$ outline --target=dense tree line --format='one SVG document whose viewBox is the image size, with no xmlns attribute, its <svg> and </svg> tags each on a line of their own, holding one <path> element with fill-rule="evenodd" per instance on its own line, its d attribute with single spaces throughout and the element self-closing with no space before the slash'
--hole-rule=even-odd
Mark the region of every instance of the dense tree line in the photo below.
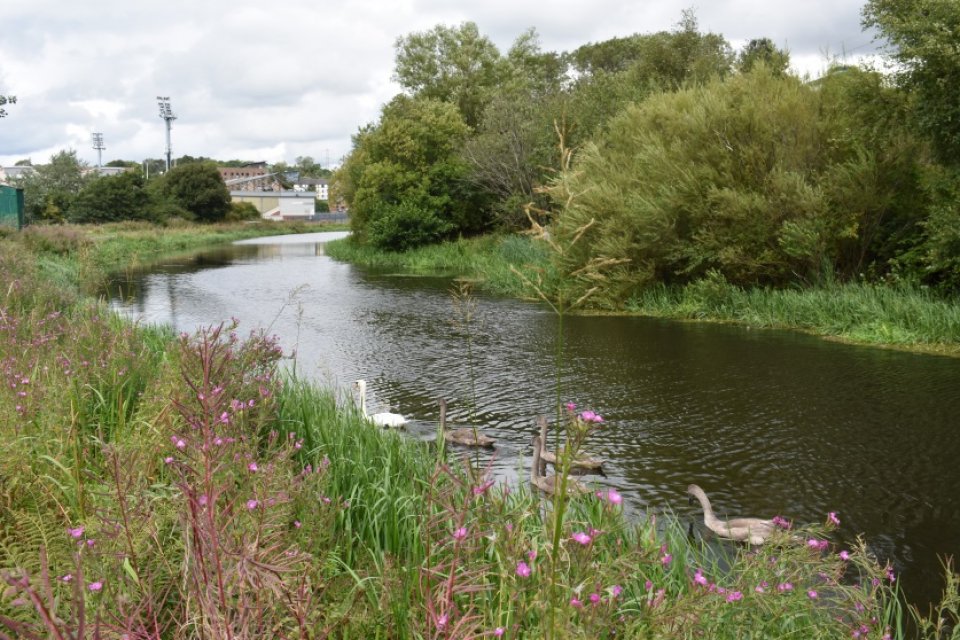
<svg viewBox="0 0 960 640">
<path fill-rule="evenodd" d="M 19 179 L 17 186 L 23 188 L 27 220 L 31 223 L 99 223 L 138 220 L 166 222 L 172 219 L 211 222 L 249 217 L 250 211 L 232 205 L 229 192 L 215 164 L 208 161 L 182 162 L 168 172 L 145 179 L 138 163 L 116 162 L 109 166 L 126 166 L 129 171 L 116 175 L 101 175 L 77 158 L 76 151 L 59 151 L 45 165 L 31 165 L 34 170 Z"/>
<path fill-rule="evenodd" d="M 788 53 L 760 36 L 736 53 L 721 35 L 701 32 L 692 13 L 686 12 L 673 31 L 616 38 L 560 53 L 542 51 L 533 30 L 522 34 L 504 55 L 471 23 L 407 35 L 396 42 L 395 79 L 405 91 L 384 107 L 379 120 L 361 129 L 333 185 L 350 206 L 357 239 L 394 250 L 493 229 L 516 231 L 528 226 L 526 204 L 541 212 L 538 219 L 561 244 L 589 226 L 574 250 L 562 253 L 561 264 L 569 273 L 598 260 L 613 259 L 617 265 L 598 286 L 597 300 L 615 307 L 651 283 L 683 284 L 710 277 L 745 286 L 815 285 L 838 280 L 907 281 L 960 291 L 960 92 L 959 5 L 953 0 L 869 0 L 863 11 L 864 26 L 878 29 L 898 65 L 895 75 L 869 69 L 836 66 L 816 81 L 790 74 Z M 573 166 L 562 168 L 558 142 L 574 154 Z"/>
</svg>

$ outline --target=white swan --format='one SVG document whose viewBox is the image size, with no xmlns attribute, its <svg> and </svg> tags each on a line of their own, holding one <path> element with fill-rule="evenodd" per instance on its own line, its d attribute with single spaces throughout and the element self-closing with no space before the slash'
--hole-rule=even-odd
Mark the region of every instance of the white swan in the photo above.
<svg viewBox="0 0 960 640">
<path fill-rule="evenodd" d="M 353 386 L 354 390 L 358 393 L 361 412 L 367 420 L 378 426 L 385 427 L 401 428 L 407 423 L 407 419 L 401 414 L 386 412 L 377 413 L 372 415 L 367 415 L 366 402 L 366 382 L 362 379 L 354 381 Z"/>
<path fill-rule="evenodd" d="M 705 526 L 720 537 L 740 541 L 745 541 L 755 545 L 761 545 L 772 534 L 777 527 L 773 521 L 756 518 L 738 518 L 725 521 L 716 518 L 708 498 L 702 489 L 694 484 L 690 484 L 686 491 L 698 499 L 703 509 Z"/>
</svg>

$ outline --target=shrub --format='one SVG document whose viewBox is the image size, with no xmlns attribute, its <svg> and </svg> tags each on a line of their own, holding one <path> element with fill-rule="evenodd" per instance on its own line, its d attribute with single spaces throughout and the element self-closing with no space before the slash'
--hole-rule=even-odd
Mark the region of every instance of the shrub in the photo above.
<svg viewBox="0 0 960 640">
<path fill-rule="evenodd" d="M 402 251 L 439 241 L 451 228 L 451 224 L 440 219 L 435 213 L 426 210 L 413 203 L 405 201 L 395 205 L 381 205 L 370 222 L 368 228 L 368 238 L 371 244 L 379 248 L 396 251 Z"/>
</svg>

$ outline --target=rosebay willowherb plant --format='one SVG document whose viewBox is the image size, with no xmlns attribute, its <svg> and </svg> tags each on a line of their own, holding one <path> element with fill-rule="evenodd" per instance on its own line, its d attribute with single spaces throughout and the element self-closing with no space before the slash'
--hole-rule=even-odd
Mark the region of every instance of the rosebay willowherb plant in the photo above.
<svg viewBox="0 0 960 640">
<path fill-rule="evenodd" d="M 571 461 L 588 430 L 579 428 L 586 423 L 575 416 L 568 424 L 574 424 L 575 428 L 567 430 L 568 441 L 561 445 L 562 406 L 562 382 L 564 369 L 563 344 L 563 323 L 565 314 L 582 306 L 598 288 L 598 283 L 604 280 L 604 271 L 626 261 L 595 256 L 580 266 L 570 259 L 587 232 L 596 223 L 593 219 L 575 228 L 567 228 L 569 217 L 561 214 L 574 204 L 580 195 L 570 189 L 573 151 L 566 146 L 563 128 L 556 123 L 560 161 L 560 171 L 552 184 L 542 188 L 560 208 L 559 212 L 548 211 L 529 204 L 525 209 L 531 224 L 530 234 L 541 239 L 548 246 L 552 256 L 551 260 L 556 269 L 552 274 L 552 280 L 548 281 L 542 268 L 530 272 L 522 267 L 511 266 L 512 270 L 537 299 L 545 303 L 557 317 L 555 348 L 555 408 L 556 422 L 554 447 L 563 451 L 559 458 L 557 490 L 553 503 L 553 523 L 551 557 L 553 565 L 551 587 L 555 607 L 551 608 L 551 621 L 559 601 L 556 568 L 559 562 L 561 531 L 568 499 L 567 492 Z M 547 634 L 548 638 L 555 637 L 552 623 Z M 568 440 L 571 434 L 576 441 Z"/>
</svg>

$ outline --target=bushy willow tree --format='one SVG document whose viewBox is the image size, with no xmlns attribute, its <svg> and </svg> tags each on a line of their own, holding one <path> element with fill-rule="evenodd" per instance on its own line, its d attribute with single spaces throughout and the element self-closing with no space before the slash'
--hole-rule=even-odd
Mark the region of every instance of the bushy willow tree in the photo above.
<svg viewBox="0 0 960 640">
<path fill-rule="evenodd" d="M 750 73 L 679 92 L 656 95 L 611 120 L 603 137 L 583 149 L 573 171 L 566 173 L 552 189 L 561 204 L 556 232 L 563 235 L 595 221 L 564 259 L 567 272 L 600 258 L 628 260 L 607 274 L 593 300 L 616 307 L 637 290 L 655 282 L 686 283 L 710 274 L 740 285 L 782 285 L 793 282 L 817 282 L 833 276 L 843 256 L 861 241 L 860 233 L 889 211 L 895 185 L 884 184 L 878 153 L 844 133 L 844 125 L 826 116 L 829 94 L 789 76 L 776 75 L 762 65 Z"/>
<path fill-rule="evenodd" d="M 470 131 L 455 105 L 432 99 L 417 99 L 400 95 L 384 106 L 379 124 L 364 129 L 355 136 L 353 150 L 335 176 L 336 190 L 349 204 L 351 212 L 351 227 L 357 239 L 386 249 L 401 250 L 437 241 L 457 233 L 476 233 L 484 224 L 476 190 L 465 180 L 468 168 L 459 153 Z"/>
<path fill-rule="evenodd" d="M 80 192 L 69 212 L 69 221 L 79 223 L 103 223 L 127 220 L 142 220 L 151 218 L 151 200 L 144 186 L 144 179 L 138 170 L 134 169 L 115 176 L 105 176 L 94 178 Z"/>
</svg>

